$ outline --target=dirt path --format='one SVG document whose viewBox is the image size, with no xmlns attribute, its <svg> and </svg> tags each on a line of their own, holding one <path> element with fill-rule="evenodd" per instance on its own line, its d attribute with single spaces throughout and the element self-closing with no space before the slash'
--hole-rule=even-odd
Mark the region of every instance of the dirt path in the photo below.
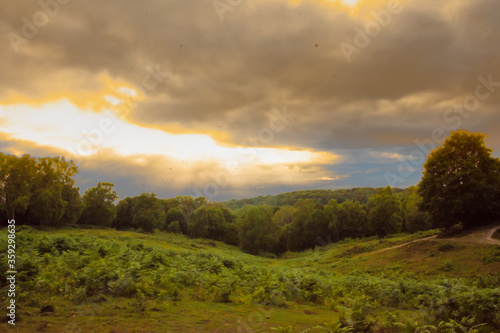
<svg viewBox="0 0 500 333">
<path fill-rule="evenodd" d="M 496 244 L 500 245 L 500 240 L 493 239 L 492 236 L 499 227 L 500 229 L 500 225 L 493 227 L 484 227 L 477 230 L 465 236 L 459 237 L 450 238 L 446 238 L 446 240 L 461 242 L 472 243 L 489 244 L 491 245 Z"/>
<path fill-rule="evenodd" d="M 379 250 L 368 253 L 370 254 L 374 254 L 383 252 L 406 246 L 413 243 L 418 242 L 425 240 L 435 239 L 438 236 L 436 235 L 432 235 L 434 236 L 430 236 L 418 239 L 405 243 L 397 245 Z"/>
<path fill-rule="evenodd" d="M 489 229 L 483 229 L 474 232 L 469 235 L 463 237 L 451 238 L 447 238 L 442 240 L 459 241 L 463 241 L 475 243 L 490 244 L 496 244 L 500 245 L 500 240 L 494 239 L 492 237 L 496 230 L 500 229 L 500 225 L 499 225 Z M 371 252 L 368 254 L 374 254 L 383 252 L 406 246 L 413 243 L 422 241 L 427 240 L 436 239 L 438 235 L 433 235 L 435 236 L 430 236 L 418 239 L 405 243 L 394 246 Z"/>
<path fill-rule="evenodd" d="M 494 239 L 492 237 L 496 230 L 500 229 L 500 226 L 498 226 L 488 231 L 486 235 L 486 241 L 493 244 L 497 244 L 500 245 L 500 240 Z"/>
</svg>

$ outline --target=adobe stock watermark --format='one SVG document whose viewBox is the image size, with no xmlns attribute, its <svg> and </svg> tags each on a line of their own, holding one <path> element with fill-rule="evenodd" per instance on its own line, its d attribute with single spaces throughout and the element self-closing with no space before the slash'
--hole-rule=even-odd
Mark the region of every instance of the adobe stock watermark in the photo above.
<svg viewBox="0 0 500 333">
<path fill-rule="evenodd" d="M 8 269 L 6 272 L 7 287 L 8 285 L 7 296 L 8 296 L 7 303 L 8 305 L 7 310 L 8 324 L 15 326 L 16 318 L 16 297 L 17 287 L 16 283 L 17 279 L 16 252 L 16 221 L 12 219 L 8 221 L 8 234 L 7 265 Z"/>
<path fill-rule="evenodd" d="M 266 321 L 270 319 L 274 312 L 274 306 L 281 304 L 286 300 L 286 294 L 295 299 L 299 297 L 300 291 L 292 281 L 288 280 L 283 285 L 274 288 L 270 293 L 269 301 L 272 305 L 267 306 L 263 304 L 258 304 L 258 310 L 248 314 L 245 321 L 239 316 L 237 316 L 237 327 L 236 332 L 240 333 L 243 332 L 262 332 Z"/>
<path fill-rule="evenodd" d="M 85 138 L 77 143 L 75 149 L 72 147 L 68 147 L 68 151 L 74 155 L 85 156 L 91 155 L 96 152 L 98 148 L 102 146 L 104 139 L 105 134 L 111 134 L 115 130 L 115 126 L 112 120 L 108 118 L 104 118 L 99 121 L 98 127 L 90 130 L 83 129 L 81 133 Z"/>
<path fill-rule="evenodd" d="M 112 119 L 105 117 L 99 121 L 99 124 L 94 128 L 90 130 L 84 129 L 81 132 L 84 137 L 84 139 L 78 142 L 75 147 L 68 147 L 68 149 L 73 155 L 84 156 L 88 156 L 93 154 L 101 147 L 104 142 L 105 135 L 109 135 L 115 131 L 116 127 Z M 145 68 L 146 73 L 141 81 L 142 87 L 138 89 L 139 93 L 145 96 L 146 92 L 150 92 L 158 88 L 170 74 L 167 72 L 162 72 L 159 65 L 152 67 L 148 65 Z M 122 108 L 132 109 L 135 106 L 136 102 L 131 99 L 127 99 L 118 105 Z"/>
<path fill-rule="evenodd" d="M 224 21 L 224 17 L 226 13 L 226 12 L 230 12 L 234 11 L 235 8 L 239 6 L 245 2 L 245 0 L 214 0 L 213 2 L 213 6 L 218 16 L 221 21 Z"/>
<path fill-rule="evenodd" d="M 399 0 L 393 0 L 387 5 L 387 9 L 383 9 L 377 12 L 371 12 L 373 19 L 367 22 L 364 27 L 364 30 L 358 27 L 354 27 L 355 34 L 352 44 L 345 42 L 339 44 L 341 50 L 346 60 L 349 64 L 351 63 L 353 54 L 359 54 L 362 50 L 366 48 L 371 44 L 372 40 L 380 34 L 383 28 L 389 26 L 394 15 L 400 14 L 405 9 Z"/>
<path fill-rule="evenodd" d="M 302 291 L 296 286 L 300 286 L 303 282 L 304 276 L 295 274 L 292 276 L 288 276 L 279 286 L 275 286 L 270 292 L 269 299 L 257 305 L 258 309 L 247 315 L 246 320 L 242 320 L 241 316 L 237 316 L 237 327 L 236 332 L 240 333 L 245 332 L 268 332 L 265 328 L 265 324 L 272 316 L 275 311 L 275 307 L 280 304 L 283 305 L 288 300 L 300 300 L 304 296 Z M 331 280 L 328 284 L 322 284 L 320 288 L 325 292 L 331 292 L 333 286 L 335 281 Z M 279 329 L 275 329 L 274 330 L 279 331 Z"/>
<path fill-rule="evenodd" d="M 274 140 L 275 134 L 284 131 L 286 127 L 290 124 L 290 120 L 296 117 L 295 115 L 287 113 L 286 107 L 281 110 L 275 109 L 271 111 L 268 127 L 261 128 L 256 137 L 250 135 L 244 144 L 245 147 L 237 147 L 237 153 L 240 158 L 238 160 L 234 159 L 225 163 L 225 169 L 215 174 L 209 174 L 209 176 L 213 181 L 205 185 L 203 189 L 195 188 L 193 189 L 194 197 L 205 197 L 213 201 L 213 199 L 219 195 L 221 190 L 227 188 L 230 183 L 231 177 L 238 175 L 242 164 L 248 163 L 254 160 L 258 157 L 258 149 L 255 147 L 271 143 Z"/>
<path fill-rule="evenodd" d="M 129 110 L 133 109 L 137 103 L 135 98 L 137 95 L 141 96 L 145 96 L 156 89 L 171 75 L 169 72 L 165 72 L 161 71 L 159 63 L 153 67 L 149 65 L 144 68 L 146 73 L 142 78 L 140 87 L 134 89 L 138 94 L 128 99 L 122 100 L 120 104 L 117 105 L 120 107 Z"/>
<path fill-rule="evenodd" d="M 245 321 L 240 318 L 242 317 L 237 316 L 237 324 L 238 324 L 236 332 L 240 333 L 243 332 L 250 332 L 261 331 L 263 325 L 266 319 L 270 318 L 274 311 L 271 307 L 268 311 L 264 306 L 260 306 L 258 311 L 251 312 L 247 317 Z"/>
<path fill-rule="evenodd" d="M 500 88 L 500 81 L 494 81 L 493 74 L 489 74 L 487 79 L 482 76 L 478 77 L 479 84 L 477 85 L 473 95 L 466 96 L 462 102 L 456 104 L 451 108 L 447 109 L 443 114 L 443 121 L 448 125 L 446 130 L 441 127 L 433 128 L 430 138 L 422 141 L 415 139 L 415 143 L 418 149 L 413 150 L 407 158 L 401 159 L 396 173 L 389 171 L 385 172 L 385 177 L 388 184 L 392 187 L 405 182 L 425 161 L 427 156 L 430 151 L 438 146 L 446 137 L 447 131 L 455 131 L 461 127 L 464 119 L 469 118 L 472 114 L 478 110 L 482 102 L 486 100 Z"/>
<path fill-rule="evenodd" d="M 146 66 L 145 70 L 146 70 L 147 74 L 145 74 L 141 83 L 143 88 L 148 92 L 150 92 L 158 88 L 164 81 L 164 79 L 170 76 L 170 72 L 162 72 L 158 63 L 154 68 L 150 66 Z M 146 93 L 144 90 L 140 89 L 139 90 L 144 96 Z"/>
<path fill-rule="evenodd" d="M 72 0 L 39 0 L 38 5 L 41 9 L 34 13 L 31 19 L 25 16 L 21 18 L 22 23 L 21 31 L 20 29 L 21 34 L 14 32 L 9 32 L 7 36 L 11 44 L 12 49 L 17 53 L 19 53 L 21 45 L 27 44 L 38 35 L 40 29 L 46 26 L 52 18 L 54 18 L 59 12 L 61 5 L 66 5 Z"/>
</svg>

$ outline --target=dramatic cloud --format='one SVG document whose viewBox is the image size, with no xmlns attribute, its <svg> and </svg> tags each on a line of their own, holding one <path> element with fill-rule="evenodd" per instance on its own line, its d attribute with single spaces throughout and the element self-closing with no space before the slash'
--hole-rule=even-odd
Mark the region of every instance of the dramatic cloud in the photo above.
<svg viewBox="0 0 500 333">
<path fill-rule="evenodd" d="M 119 183 L 122 196 L 153 190 L 164 195 L 201 193 L 220 199 L 298 189 L 388 185 L 387 172 L 401 174 L 402 163 L 409 163 L 397 186 L 407 186 L 418 182 L 422 161 L 411 153 L 440 142 L 449 132 L 459 128 L 489 133 L 487 144 L 500 151 L 498 108 L 500 101 L 500 21 L 496 18 L 500 5 L 497 0 L 399 1 L 256 0 L 243 2 L 166 0 L 126 1 L 122 0 L 96 1 L 45 0 L 5 3 L 0 14 L 0 128 L 2 151 L 37 155 L 62 154 L 74 157 L 80 163 L 82 188 L 103 179 Z M 114 127 L 98 144 L 81 143 L 100 138 L 96 133 L 85 136 L 82 132 L 99 129 L 101 119 L 111 119 Z M 237 165 L 239 174 L 227 170 Z"/>
</svg>

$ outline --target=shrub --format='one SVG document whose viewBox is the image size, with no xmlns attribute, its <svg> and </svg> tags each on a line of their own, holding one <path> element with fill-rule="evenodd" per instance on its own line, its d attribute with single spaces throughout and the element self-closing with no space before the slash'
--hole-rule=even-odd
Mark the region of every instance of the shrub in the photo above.
<svg viewBox="0 0 500 333">
<path fill-rule="evenodd" d="M 453 270 L 454 266 L 452 262 L 448 260 L 446 260 L 441 263 L 440 269 L 446 272 L 449 272 Z"/>
<path fill-rule="evenodd" d="M 178 222 L 177 220 L 170 223 L 167 228 L 167 231 L 173 233 L 180 233 L 182 232 L 181 227 L 179 221 Z"/>
<path fill-rule="evenodd" d="M 443 252 L 447 252 L 455 250 L 457 248 L 456 245 L 450 242 L 445 242 L 447 243 L 442 243 L 438 245 L 438 251 Z"/>
<path fill-rule="evenodd" d="M 481 259 L 483 263 L 488 264 L 500 261 L 500 246 L 498 245 L 494 245 L 489 248 L 486 252 L 481 253 Z"/>
</svg>

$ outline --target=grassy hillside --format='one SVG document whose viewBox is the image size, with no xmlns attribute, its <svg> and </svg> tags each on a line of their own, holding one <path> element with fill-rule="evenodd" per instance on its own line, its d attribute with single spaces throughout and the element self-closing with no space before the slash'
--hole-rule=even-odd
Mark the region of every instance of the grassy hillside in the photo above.
<svg viewBox="0 0 500 333">
<path fill-rule="evenodd" d="M 275 206 L 279 207 L 288 205 L 293 206 L 300 199 L 311 199 L 315 202 L 325 205 L 332 199 L 337 200 L 338 203 L 342 203 L 348 201 L 360 202 L 362 204 L 366 204 L 369 198 L 377 194 L 382 188 L 355 188 L 351 189 L 327 190 L 306 190 L 283 193 L 276 195 L 261 196 L 252 198 L 242 199 L 232 199 L 223 203 L 230 209 L 237 209 L 242 207 L 245 205 L 262 205 Z M 394 188 L 393 190 L 395 194 L 404 192 L 402 189 Z"/>
<path fill-rule="evenodd" d="M 16 331 L 25 332 L 269 332 L 273 329 L 284 332 L 300 332 L 309 328 L 311 332 L 348 332 L 350 328 L 360 333 L 376 326 L 394 332 L 414 332 L 418 326 L 431 325 L 444 332 L 446 327 L 469 327 L 483 323 L 488 324 L 479 329 L 485 332 L 498 331 L 500 327 L 500 246 L 477 242 L 473 236 L 450 240 L 433 238 L 435 231 L 380 239 L 347 240 L 300 253 L 287 253 L 281 258 L 265 258 L 242 253 L 238 248 L 214 241 L 189 239 L 181 235 L 165 233 L 146 234 L 102 229 L 37 230 L 22 226 L 17 234 L 18 300 Z M 7 290 L 5 275 L 7 258 L 5 252 L 0 255 L 2 308 L 6 308 L 5 297 Z M 1 248 L 6 248 L 6 233 L 4 229 L 0 236 Z M 7 324 L 1 323 L 0 330 L 5 332 Z M 311 329 L 319 325 L 327 330 Z"/>
</svg>

